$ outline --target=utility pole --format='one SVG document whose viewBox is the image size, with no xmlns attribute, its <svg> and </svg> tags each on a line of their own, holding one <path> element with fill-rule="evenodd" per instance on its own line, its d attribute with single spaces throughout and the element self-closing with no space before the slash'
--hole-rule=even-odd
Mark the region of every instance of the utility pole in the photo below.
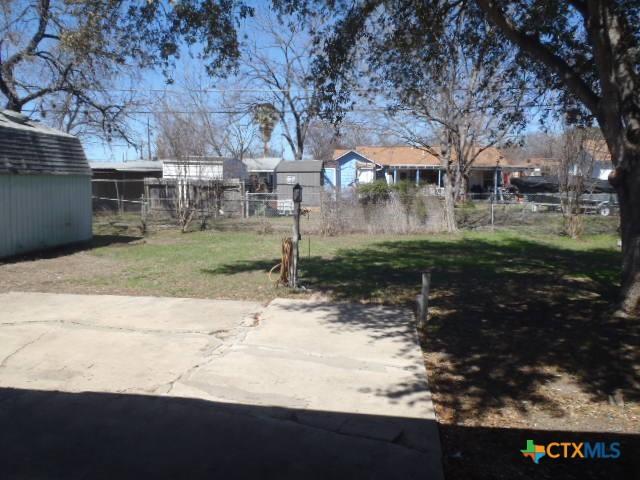
<svg viewBox="0 0 640 480">
<path fill-rule="evenodd" d="M 147 116 L 147 136 L 148 156 L 148 160 L 151 160 L 151 156 L 150 129 L 150 125 L 149 116 Z"/>
</svg>

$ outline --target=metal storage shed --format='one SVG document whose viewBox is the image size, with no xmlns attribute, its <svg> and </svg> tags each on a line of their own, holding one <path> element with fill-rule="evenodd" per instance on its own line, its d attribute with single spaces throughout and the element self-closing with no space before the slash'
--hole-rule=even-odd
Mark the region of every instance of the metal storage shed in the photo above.
<svg viewBox="0 0 640 480">
<path fill-rule="evenodd" d="M 287 200 L 292 198 L 292 190 L 294 185 L 298 183 L 303 187 L 302 196 L 302 206 L 316 206 L 320 205 L 321 196 L 323 188 L 323 162 L 318 160 L 303 160 L 301 161 L 281 161 L 276 168 L 276 177 L 278 200 Z"/>
<path fill-rule="evenodd" d="M 3 110 L 0 114 L 0 258 L 88 240 L 92 238 L 91 171 L 79 140 L 75 137 L 28 120 L 24 115 Z"/>
</svg>

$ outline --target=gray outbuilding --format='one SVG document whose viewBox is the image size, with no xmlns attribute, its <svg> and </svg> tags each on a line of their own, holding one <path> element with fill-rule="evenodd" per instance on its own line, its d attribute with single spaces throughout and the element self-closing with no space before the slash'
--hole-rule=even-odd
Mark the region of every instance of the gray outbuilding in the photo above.
<svg viewBox="0 0 640 480">
<path fill-rule="evenodd" d="M 29 120 L 23 115 L 5 110 L 0 113 L 0 258 L 12 256 L 59 246 L 91 240 L 92 234 L 91 171 L 80 142 L 76 137 Z"/>
<path fill-rule="evenodd" d="M 276 176 L 278 201 L 292 199 L 292 189 L 295 184 L 299 184 L 303 187 L 302 194 L 302 206 L 316 206 L 320 205 L 321 196 L 323 192 L 323 162 L 318 160 L 305 160 L 301 161 L 281 161 L 276 168 Z"/>
</svg>

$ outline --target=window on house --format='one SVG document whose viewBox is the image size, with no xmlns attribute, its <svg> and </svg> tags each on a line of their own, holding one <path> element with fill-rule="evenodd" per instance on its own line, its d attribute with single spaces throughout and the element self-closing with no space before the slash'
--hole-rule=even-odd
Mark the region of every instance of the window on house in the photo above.
<svg viewBox="0 0 640 480">
<path fill-rule="evenodd" d="M 287 180 L 287 184 L 294 184 L 296 181 L 296 176 L 294 175 L 287 175 L 286 180 Z"/>
</svg>

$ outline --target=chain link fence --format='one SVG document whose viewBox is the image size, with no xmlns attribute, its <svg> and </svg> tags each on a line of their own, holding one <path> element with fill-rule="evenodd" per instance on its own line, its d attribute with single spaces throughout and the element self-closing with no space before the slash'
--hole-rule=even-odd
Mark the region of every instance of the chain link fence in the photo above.
<svg viewBox="0 0 640 480">
<path fill-rule="evenodd" d="M 557 193 L 516 194 L 506 191 L 495 194 L 471 194 L 468 201 L 456 208 L 456 218 L 460 229 L 478 229 L 512 227 L 547 233 L 564 233 L 565 225 L 569 213 L 564 197 Z M 612 194 L 586 194 L 581 197 L 578 211 L 573 213 L 582 217 L 587 228 L 585 233 L 616 233 L 619 225 L 619 210 L 616 196 Z"/>
<path fill-rule="evenodd" d="M 143 232 L 167 228 L 237 230 L 255 231 L 261 233 L 290 232 L 292 225 L 293 203 L 290 198 L 279 198 L 278 193 L 261 193 L 245 192 L 242 185 L 222 185 L 205 182 L 187 194 L 176 185 L 170 182 L 155 180 L 140 183 L 135 189 L 131 182 L 125 187 L 112 188 L 115 197 L 104 196 L 105 186 L 100 184 L 100 195 L 94 194 L 93 201 L 96 229 L 136 232 Z M 408 194 L 396 192 L 381 200 L 366 199 L 354 192 L 340 196 L 333 192 L 303 194 L 302 211 L 302 229 L 308 233 L 324 235 L 337 235 L 353 233 L 398 234 L 441 232 L 444 228 L 443 192 L 417 190 Z M 539 194 L 517 195 L 502 189 L 495 194 L 469 194 L 467 201 L 456 207 L 456 220 L 461 229 L 468 230 L 511 227 L 530 229 L 552 233 L 562 233 L 564 217 L 562 197 L 558 194 Z M 580 213 L 584 215 L 588 233 L 614 233 L 618 227 L 618 207 L 614 194 L 583 195 Z M 121 193 L 132 192 L 127 197 Z"/>
</svg>

